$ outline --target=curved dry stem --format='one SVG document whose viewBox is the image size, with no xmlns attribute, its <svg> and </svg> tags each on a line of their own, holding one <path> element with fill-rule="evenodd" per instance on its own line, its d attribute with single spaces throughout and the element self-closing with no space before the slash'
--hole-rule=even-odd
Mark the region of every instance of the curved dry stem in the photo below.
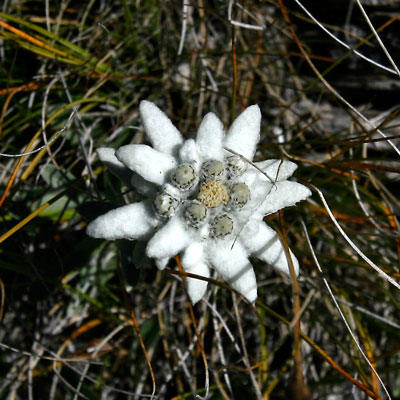
<svg viewBox="0 0 400 400">
<path fill-rule="evenodd" d="M 321 191 L 313 185 L 310 184 L 309 186 L 318 193 L 319 196 L 331 220 L 334 224 L 342 236 L 355 252 L 372 268 L 384 279 L 390 283 L 398 289 L 400 289 L 400 284 L 396 281 L 380 268 L 365 255 L 354 243 L 348 236 L 340 225 L 337 220 L 334 216 L 325 199 Z"/>
<path fill-rule="evenodd" d="M 378 380 L 386 394 L 389 400 L 391 397 L 383 381 L 362 348 L 358 339 L 355 334 L 351 328 L 338 303 L 336 299 L 328 282 L 325 277 L 322 269 L 317 257 L 311 244 L 307 229 L 303 220 L 301 222 L 307 243 L 315 264 L 317 267 L 322 279 L 331 299 L 335 306 L 345 326 L 356 346 L 358 350 L 368 365 L 371 370 Z"/>
</svg>

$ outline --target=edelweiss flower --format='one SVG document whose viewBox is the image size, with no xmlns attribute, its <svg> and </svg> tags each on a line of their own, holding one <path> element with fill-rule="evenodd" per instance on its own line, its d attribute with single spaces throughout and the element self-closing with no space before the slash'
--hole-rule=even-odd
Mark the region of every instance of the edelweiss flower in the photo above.
<svg viewBox="0 0 400 400">
<path fill-rule="evenodd" d="M 116 173 L 146 197 L 144 201 L 123 206 L 100 216 L 88 225 L 87 232 L 91 237 L 113 240 L 122 238 L 131 240 L 140 239 L 148 240 L 146 251 L 148 256 L 154 258 L 159 269 L 165 268 L 170 258 L 180 253 L 184 271 L 206 277 L 210 277 L 210 267 L 214 268 L 228 284 L 253 303 L 257 297 L 256 278 L 248 256 L 254 256 L 286 274 L 290 274 L 284 249 L 276 233 L 263 220 L 264 216 L 305 199 L 312 193 L 305 186 L 287 180 L 298 167 L 293 162 L 278 160 L 267 160 L 250 164 L 260 137 L 261 114 L 258 105 L 250 106 L 239 115 L 225 135 L 222 123 L 215 114 L 210 113 L 205 116 L 198 130 L 196 139 L 185 140 L 166 115 L 151 102 L 141 101 L 140 112 L 147 137 L 153 146 L 130 144 L 117 149 L 101 148 L 97 150 L 100 159 Z M 206 292 L 207 282 L 199 279 L 187 278 L 188 293 L 193 303 L 199 301 Z M 298 260 L 291 254 L 296 273 L 298 273 Z"/>
</svg>

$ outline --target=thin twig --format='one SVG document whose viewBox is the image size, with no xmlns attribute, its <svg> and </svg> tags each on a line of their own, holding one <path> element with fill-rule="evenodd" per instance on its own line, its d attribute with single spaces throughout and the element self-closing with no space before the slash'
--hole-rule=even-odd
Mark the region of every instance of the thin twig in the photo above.
<svg viewBox="0 0 400 400">
<path fill-rule="evenodd" d="M 321 23 L 314 17 L 311 13 L 299 0 L 294 0 L 302 9 L 312 20 L 316 24 L 326 33 L 337 42 L 348 50 L 352 51 L 355 54 L 366 61 L 388 72 L 395 74 L 398 73 L 393 69 L 389 68 L 366 56 L 343 41 L 332 33 Z"/>
<path fill-rule="evenodd" d="M 355 334 L 351 328 L 338 303 L 332 291 L 328 282 L 324 276 L 323 271 L 321 267 L 314 251 L 312 247 L 310 239 L 305 224 L 302 219 L 301 222 L 308 246 L 311 252 L 314 262 L 318 269 L 320 273 L 325 286 L 344 324 L 352 339 L 356 345 L 358 350 L 364 359 L 379 381 L 386 394 L 389 400 L 391 399 L 390 395 L 383 382 L 381 378 L 367 356 L 361 347 L 358 339 Z"/>
<path fill-rule="evenodd" d="M 362 13 L 364 18 L 372 31 L 378 42 L 385 54 L 391 64 L 399 77 L 400 77 L 400 72 L 396 64 L 391 56 L 387 50 L 383 42 L 374 27 L 363 7 L 360 1 L 361 0 L 355 0 Z"/>
<path fill-rule="evenodd" d="M 236 318 L 236 323 L 239 331 L 239 335 L 241 343 L 243 357 L 242 358 L 245 365 L 257 398 L 259 400 L 263 400 L 262 394 L 256 379 L 252 371 L 247 351 L 246 342 L 244 336 L 242 324 L 240 315 L 238 307 L 236 294 L 232 292 L 234 311 Z"/>
<path fill-rule="evenodd" d="M 369 126 L 380 135 L 387 140 L 387 143 L 393 148 L 396 153 L 400 156 L 400 151 L 397 147 L 392 141 L 388 139 L 385 133 L 384 133 L 353 106 L 331 86 L 328 82 L 322 75 L 315 66 L 308 54 L 305 50 L 299 39 L 296 34 L 292 26 L 291 21 L 282 0 L 278 0 L 280 4 L 283 15 L 287 23 L 288 27 L 300 50 L 302 54 L 311 68 L 320 80 L 330 92 L 351 110 L 355 114 L 359 117 Z"/>
<path fill-rule="evenodd" d="M 50 141 L 46 142 L 46 144 L 34 150 L 22 153 L 14 154 L 0 153 L 0 156 L 12 158 L 18 158 L 23 157 L 37 153 L 46 148 L 51 144 L 67 129 L 68 129 L 71 123 L 79 109 L 79 106 L 75 106 L 77 107 L 73 107 L 73 110 L 64 126 L 54 135 Z"/>
<path fill-rule="evenodd" d="M 400 284 L 391 277 L 380 268 L 365 255 L 354 243 L 348 236 L 338 222 L 334 216 L 332 212 L 321 191 L 313 185 L 309 183 L 309 186 L 317 192 L 330 218 L 343 237 L 346 241 L 359 256 L 380 275 L 384 279 L 400 290 Z"/>
</svg>

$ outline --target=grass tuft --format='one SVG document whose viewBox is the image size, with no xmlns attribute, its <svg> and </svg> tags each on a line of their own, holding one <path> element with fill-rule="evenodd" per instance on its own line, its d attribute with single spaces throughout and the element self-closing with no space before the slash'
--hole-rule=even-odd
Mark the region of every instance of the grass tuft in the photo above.
<svg viewBox="0 0 400 400">
<path fill-rule="evenodd" d="M 394 1 L 325 2 L 323 8 L 318 1 L 167 2 L 150 0 L 101 2 L 46 2 L 34 1 L 5 2 L 0 17 L 0 369 L 0 399 L 130 399 L 143 398 L 176 399 L 192 398 L 235 399 L 400 399 L 399 324 L 400 297 L 399 162 L 399 40 L 399 5 Z M 258 103 L 263 114 L 262 137 L 255 158 L 290 159 L 299 165 L 294 178 L 313 189 L 312 199 L 265 219 L 300 260 L 301 275 L 295 280 L 279 275 L 267 265 L 253 260 L 259 285 L 259 299 L 253 308 L 213 275 L 206 298 L 193 308 L 187 299 L 179 256 L 161 273 L 145 255 L 142 242 L 107 242 L 86 237 L 85 225 L 108 209 L 137 199 L 138 195 L 115 180 L 96 158 L 95 149 L 100 146 L 115 147 L 145 141 L 137 107 L 142 99 L 152 101 L 165 110 L 179 130 L 189 137 L 209 110 L 219 115 L 227 127 L 234 116 L 249 105 Z"/>
</svg>

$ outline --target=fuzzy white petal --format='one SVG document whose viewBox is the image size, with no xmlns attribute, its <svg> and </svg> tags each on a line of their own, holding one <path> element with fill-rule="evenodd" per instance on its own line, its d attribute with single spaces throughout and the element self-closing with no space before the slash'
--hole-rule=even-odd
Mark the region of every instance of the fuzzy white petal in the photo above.
<svg viewBox="0 0 400 400">
<path fill-rule="evenodd" d="M 298 165 L 288 161 L 281 162 L 280 160 L 267 160 L 265 161 L 254 163 L 268 173 L 269 178 L 252 166 L 238 179 L 249 186 L 252 197 L 238 217 L 241 221 L 250 218 L 262 219 L 264 215 L 272 213 L 284 207 L 294 205 L 295 203 L 308 197 L 311 193 L 306 187 L 295 182 L 285 181 L 286 178 L 292 174 Z M 275 181 L 277 177 L 277 183 L 271 183 L 271 181 Z"/>
<path fill-rule="evenodd" d="M 116 158 L 115 154 L 116 150 L 112 148 L 101 147 L 96 149 L 96 152 L 100 160 L 111 169 L 118 171 L 119 170 L 127 170 L 126 166 L 123 164 Z"/>
<path fill-rule="evenodd" d="M 121 178 L 126 184 L 130 185 L 130 180 L 132 176 L 132 172 L 122 163 L 116 158 L 115 153 L 115 149 L 111 148 L 102 147 L 95 150 L 99 158 L 102 162 L 105 165 L 117 176 Z"/>
<path fill-rule="evenodd" d="M 155 259 L 155 261 L 156 265 L 159 270 L 164 270 L 168 264 L 170 257 L 164 257 L 166 258 L 161 258 Z"/>
<path fill-rule="evenodd" d="M 222 160 L 224 155 L 223 149 L 224 141 L 225 137 L 222 123 L 217 116 L 213 113 L 208 113 L 203 119 L 198 130 L 196 141 L 199 151 L 199 153 L 203 160 L 212 159 Z"/>
<path fill-rule="evenodd" d="M 168 221 L 162 228 L 158 230 L 148 243 L 146 250 L 147 255 L 152 258 L 161 259 L 170 258 L 178 254 L 188 245 L 189 240 L 185 225 L 179 217 L 175 216 Z"/>
<path fill-rule="evenodd" d="M 166 183 L 163 187 L 163 192 L 167 193 L 173 197 L 177 198 L 178 199 L 182 196 L 182 192 L 175 186 L 169 183 Z"/>
<path fill-rule="evenodd" d="M 181 259 L 182 266 L 185 272 L 191 273 L 202 276 L 208 278 L 210 277 L 210 271 L 205 259 L 203 250 L 203 246 L 200 242 L 196 242 L 189 245 L 185 251 Z M 189 296 L 193 304 L 197 303 L 204 295 L 206 291 L 208 282 L 203 280 L 188 277 L 186 280 L 187 288 Z"/>
<path fill-rule="evenodd" d="M 233 122 L 227 134 L 225 146 L 226 147 L 242 155 L 249 160 L 252 160 L 256 149 L 256 146 L 260 138 L 260 133 L 261 113 L 258 105 L 254 105 L 245 109 Z"/>
<path fill-rule="evenodd" d="M 271 159 L 269 160 L 265 160 L 255 163 L 256 166 L 265 172 L 267 176 L 263 175 L 259 170 L 258 173 L 260 178 L 266 180 L 270 181 L 268 177 L 275 181 L 282 181 L 292 176 L 292 175 L 297 168 L 297 164 L 290 161 L 284 160 L 285 161 L 279 160 Z M 251 169 L 256 169 L 253 167 L 248 167 Z"/>
<path fill-rule="evenodd" d="M 132 173 L 134 174 L 131 174 L 130 184 L 137 190 L 137 192 L 147 197 L 154 197 L 158 191 L 158 187 L 154 184 L 146 180 L 140 175 L 136 173 Z"/>
<path fill-rule="evenodd" d="M 130 145 L 123 146 L 116 152 L 116 156 L 125 166 L 141 175 L 145 180 L 159 185 L 163 185 L 166 179 L 166 175 L 177 166 L 177 161 L 173 156 L 160 152 L 146 145 L 136 145 L 132 144 Z"/>
<path fill-rule="evenodd" d="M 154 217 L 151 204 L 147 201 L 137 203 L 129 204 L 110 211 L 107 213 L 98 217 L 87 226 L 87 234 L 92 237 L 111 240 L 122 239 L 127 239 L 132 240 L 137 239 L 141 239 L 152 233 L 158 224 L 158 220 Z"/>
<path fill-rule="evenodd" d="M 179 151 L 179 156 L 180 158 L 182 163 L 197 164 L 199 164 L 199 158 L 197 152 L 197 147 L 195 142 L 193 139 L 189 139 L 185 141 L 185 142 L 182 146 Z"/>
<path fill-rule="evenodd" d="M 240 239 L 245 248 L 254 256 L 266 262 L 277 270 L 285 273 L 290 276 L 290 270 L 284 248 L 276 232 L 262 221 L 250 221 L 244 228 L 240 235 Z M 299 272 L 299 265 L 297 260 L 293 253 L 290 251 L 291 256 L 296 274 L 297 276 Z"/>
<path fill-rule="evenodd" d="M 170 154 L 175 154 L 178 148 L 183 142 L 182 136 L 178 130 L 167 116 L 154 104 L 143 99 L 140 104 L 139 110 L 144 126 L 146 134 L 154 149 L 158 150 L 158 151 Z"/>
<path fill-rule="evenodd" d="M 247 174 L 240 177 L 240 181 L 245 183 L 249 186 L 251 193 L 250 199 L 244 207 L 240 210 L 235 213 L 235 218 L 237 219 L 240 226 L 244 225 L 250 219 L 262 220 L 264 216 L 263 211 L 261 207 L 264 203 L 264 201 L 270 192 L 273 186 L 271 183 L 254 180 L 246 179 L 251 175 Z"/>
<path fill-rule="evenodd" d="M 256 214 L 259 215 L 268 215 L 277 211 L 285 207 L 294 206 L 298 201 L 304 200 L 312 194 L 310 190 L 305 186 L 296 182 L 286 181 L 281 181 L 283 182 L 278 182 L 271 187 L 271 189 L 264 199 L 262 205 L 257 209 Z"/>
<path fill-rule="evenodd" d="M 233 239 L 226 239 L 224 240 L 214 240 L 209 242 L 209 259 L 211 264 L 229 285 L 239 292 L 251 302 L 253 303 L 257 297 L 257 286 L 255 274 L 252 266 L 248 259 L 247 252 L 238 241 L 232 248 Z"/>
</svg>

